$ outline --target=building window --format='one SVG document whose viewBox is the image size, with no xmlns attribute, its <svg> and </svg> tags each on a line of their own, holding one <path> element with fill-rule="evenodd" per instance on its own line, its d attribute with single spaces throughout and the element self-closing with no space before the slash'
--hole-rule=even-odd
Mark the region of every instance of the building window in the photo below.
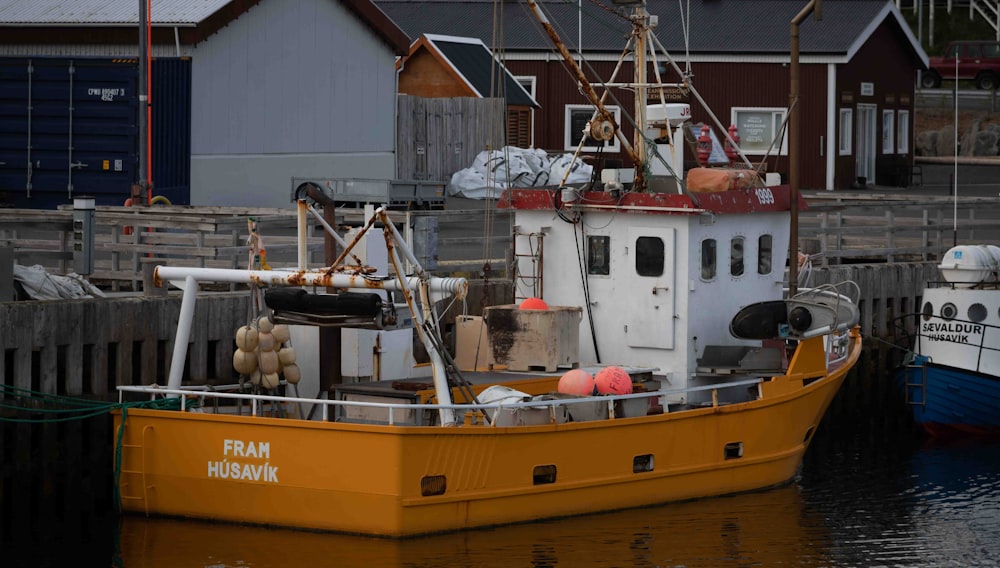
<svg viewBox="0 0 1000 568">
<path fill-rule="evenodd" d="M 636 271 L 639 276 L 657 277 L 663 274 L 665 255 L 664 243 L 662 239 L 657 237 L 639 237 L 636 241 L 636 246 L 635 265 Z"/>
<path fill-rule="evenodd" d="M 610 236 L 589 236 L 588 241 L 587 254 L 588 274 L 595 275 L 609 275 L 610 271 Z"/>
<path fill-rule="evenodd" d="M 895 152 L 895 110 L 885 109 L 882 114 L 883 130 L 882 150 L 884 154 L 891 154 Z"/>
<path fill-rule="evenodd" d="M 742 276 L 744 272 L 744 237 L 735 237 L 731 239 L 731 252 L 730 256 L 731 272 L 730 270 L 731 275 L 735 277 Z"/>
<path fill-rule="evenodd" d="M 747 155 L 763 155 L 768 153 L 769 149 L 771 154 L 787 155 L 787 135 L 782 127 L 787 110 L 783 108 L 732 107 L 731 112 L 731 123 L 736 125 L 740 139 L 740 147 Z"/>
<path fill-rule="evenodd" d="M 853 131 L 853 109 L 849 108 L 841 108 L 839 115 L 839 155 L 852 155 Z"/>
<path fill-rule="evenodd" d="M 565 110 L 564 135 L 565 149 L 569 151 L 575 151 L 587 126 L 594 114 L 595 108 L 591 105 L 566 105 Z M 620 152 L 620 143 L 616 136 L 603 143 L 603 152 Z M 581 151 L 595 152 L 600 149 L 595 140 L 587 136 Z M 620 124 L 620 108 L 616 106 L 608 106 L 604 107 L 612 114 L 616 124 Z"/>
<path fill-rule="evenodd" d="M 897 153 L 902 154 L 907 154 L 909 151 L 909 110 L 899 110 L 897 114 L 897 122 L 896 126 L 897 130 L 896 149 Z"/>
<path fill-rule="evenodd" d="M 536 76 L 515 76 L 514 78 L 528 93 L 535 101 L 536 91 Z M 534 134 L 534 127 L 535 108 L 530 108 L 528 114 L 528 140 L 531 148 L 534 148 L 535 143 Z"/>
<path fill-rule="evenodd" d="M 706 281 L 715 279 L 716 274 L 716 243 L 715 239 L 705 239 L 701 245 L 701 278 Z"/>
<path fill-rule="evenodd" d="M 768 234 L 760 235 L 758 242 L 758 274 L 763 275 L 770 274 L 772 269 L 772 236 Z"/>
</svg>

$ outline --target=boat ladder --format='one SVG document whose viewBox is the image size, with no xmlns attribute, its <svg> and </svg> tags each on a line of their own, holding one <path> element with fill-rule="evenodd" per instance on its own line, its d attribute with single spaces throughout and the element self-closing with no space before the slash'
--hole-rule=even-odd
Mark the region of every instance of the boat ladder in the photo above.
<svg viewBox="0 0 1000 568">
<path fill-rule="evenodd" d="M 143 429 L 139 444 L 130 444 L 123 441 L 121 445 L 122 455 L 120 477 L 120 493 L 123 507 L 126 501 L 141 501 L 145 514 L 149 516 L 149 507 L 147 492 L 152 486 L 148 485 L 146 479 L 146 433 L 154 428 L 147 424 Z"/>
<path fill-rule="evenodd" d="M 924 407 L 926 399 L 926 388 L 927 368 L 926 364 L 914 364 L 910 363 L 905 366 L 904 382 L 905 400 L 908 405 Z M 920 370 L 914 373 L 913 370 Z"/>
<path fill-rule="evenodd" d="M 522 233 L 515 226 L 514 233 L 513 248 L 515 281 L 514 292 L 514 300 L 516 304 L 529 297 L 536 297 L 541 298 L 543 293 L 543 250 L 544 230 L 540 232 Z M 522 270 L 521 258 L 530 259 L 530 271 Z M 528 251 L 518 250 L 518 241 L 527 243 Z"/>
</svg>

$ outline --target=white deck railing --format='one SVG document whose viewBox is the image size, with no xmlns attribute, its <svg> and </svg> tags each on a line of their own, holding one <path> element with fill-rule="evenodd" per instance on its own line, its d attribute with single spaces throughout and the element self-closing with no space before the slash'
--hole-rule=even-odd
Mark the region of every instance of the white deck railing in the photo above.
<svg viewBox="0 0 1000 568">
<path fill-rule="evenodd" d="M 157 385 L 141 386 L 119 386 L 119 401 L 124 403 L 125 393 L 149 394 L 150 400 L 168 397 L 180 397 L 180 412 L 190 411 L 189 399 L 198 399 L 200 403 L 196 408 L 207 408 L 204 403 L 207 399 L 221 399 L 249 401 L 251 405 L 251 416 L 257 416 L 263 403 L 291 403 L 321 405 L 321 421 L 328 422 L 330 418 L 330 409 L 348 407 L 388 409 L 388 425 L 396 425 L 395 411 L 432 410 L 438 411 L 443 408 L 463 412 L 479 410 L 507 410 L 525 408 L 543 409 L 599 402 L 608 404 L 608 419 L 622 418 L 616 415 L 615 402 L 636 399 L 658 398 L 666 414 L 668 410 L 667 396 L 697 392 L 712 391 L 757 385 L 764 381 L 762 377 L 687 388 L 667 389 L 622 395 L 605 395 L 588 397 L 511 402 L 451 404 L 447 405 L 422 403 L 370 402 L 320 399 L 226 392 L 240 388 L 239 384 L 211 388 L 203 386 L 187 387 L 172 389 Z"/>
</svg>

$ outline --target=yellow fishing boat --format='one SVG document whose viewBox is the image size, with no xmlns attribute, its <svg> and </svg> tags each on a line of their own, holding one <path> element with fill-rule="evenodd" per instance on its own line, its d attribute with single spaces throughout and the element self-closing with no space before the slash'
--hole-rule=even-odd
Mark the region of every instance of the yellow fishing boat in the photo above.
<svg viewBox="0 0 1000 568">
<path fill-rule="evenodd" d="M 345 250 L 332 267 L 307 268 L 303 238 L 298 267 L 239 270 L 158 266 L 155 278 L 184 290 L 167 385 L 119 386 L 122 400 L 165 399 L 156 405 L 115 414 L 116 470 L 122 507 L 131 512 L 398 537 L 621 509 L 761 489 L 791 480 L 832 398 L 859 356 L 857 289 L 852 283 L 799 290 L 794 268 L 786 288 L 784 268 L 792 242 L 789 222 L 802 204 L 794 190 L 724 173 L 725 191 L 698 192 L 693 179 L 669 178 L 673 193 L 650 191 L 655 178 L 608 176 L 605 186 L 509 189 L 498 206 L 515 210 L 514 254 L 519 296 L 532 296 L 523 303 L 486 308 L 484 316 L 459 318 L 456 346 L 447 345 L 435 307 L 446 298 L 463 299 L 468 285 L 463 278 L 434 278 L 423 270 L 386 210 L 378 209 L 348 243 L 326 225 Z M 256 314 L 236 335 L 234 369 L 241 375 L 233 385 L 185 386 L 184 363 L 200 282 L 243 283 L 250 287 Z M 303 362 L 317 358 L 318 344 L 291 338 L 319 327 L 359 328 L 379 335 L 380 352 L 408 352 L 414 336 L 429 354 L 429 367 L 401 369 L 397 380 L 386 376 L 387 364 L 353 382 L 331 385 Z M 647 107 L 645 120 L 664 137 L 678 136 L 689 111 L 664 104 Z M 380 222 L 384 238 L 382 266 L 363 263 L 351 253 L 363 242 L 369 258 L 377 242 L 365 236 Z M 325 198 L 319 188 L 303 186 L 297 194 L 301 225 Z M 598 109 L 591 131 L 595 136 L 620 132 Z M 648 33 L 641 6 L 634 20 L 639 34 Z M 662 163 L 682 163 L 676 154 Z"/>
</svg>

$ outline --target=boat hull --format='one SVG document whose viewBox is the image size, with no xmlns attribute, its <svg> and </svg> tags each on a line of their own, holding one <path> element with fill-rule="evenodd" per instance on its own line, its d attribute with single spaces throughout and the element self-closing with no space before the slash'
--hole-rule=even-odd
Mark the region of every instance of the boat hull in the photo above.
<svg viewBox="0 0 1000 568">
<path fill-rule="evenodd" d="M 356 424 L 148 409 L 129 409 L 122 432 L 120 490 L 126 511 L 236 522 L 399 537 L 605 511 L 754 490 L 780 484 L 793 478 L 814 431 L 851 365 L 847 364 L 820 379 L 779 377 L 760 386 L 765 396 L 760 400 L 623 419 L 512 427 L 465 426 L 449 428 Z M 440 494 L 425 495 L 423 490 L 443 481 Z M 123 416 L 116 414 L 116 441 Z"/>
<path fill-rule="evenodd" d="M 900 380 L 906 392 L 906 399 L 911 406 L 915 423 L 929 435 L 937 437 L 964 436 L 1000 436 L 1000 377 L 930 362 L 926 357 L 917 357 L 913 364 L 903 368 L 900 373 Z"/>
</svg>

